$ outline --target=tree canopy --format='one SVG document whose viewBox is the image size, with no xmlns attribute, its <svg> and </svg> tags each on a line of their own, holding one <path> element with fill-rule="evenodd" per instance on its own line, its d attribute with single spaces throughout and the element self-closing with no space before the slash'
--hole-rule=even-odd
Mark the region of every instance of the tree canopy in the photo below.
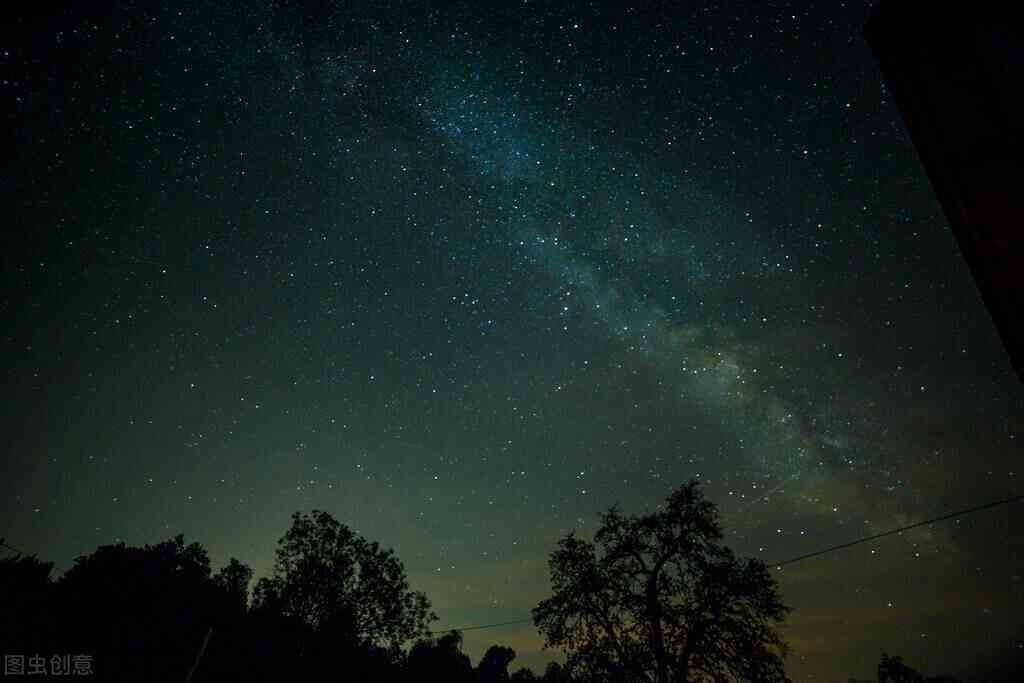
<svg viewBox="0 0 1024 683">
<path fill-rule="evenodd" d="M 913 668 L 907 665 L 900 656 L 891 656 L 883 652 L 877 668 L 877 677 L 878 683 L 960 683 L 957 679 L 947 676 L 926 676 Z"/>
<path fill-rule="evenodd" d="M 469 657 L 462 652 L 462 632 L 452 631 L 436 639 L 423 639 L 413 645 L 406 660 L 406 671 L 410 680 L 423 672 L 431 672 L 433 676 L 448 683 L 471 683 L 473 679 L 473 669 Z"/>
<path fill-rule="evenodd" d="M 500 683 L 509 681 L 510 677 L 508 666 L 516 657 L 515 651 L 507 646 L 491 645 L 481 659 L 477 667 L 477 678 L 480 683 Z"/>
<path fill-rule="evenodd" d="M 549 562 L 553 595 L 533 609 L 534 622 L 545 638 L 546 647 L 563 647 L 568 653 L 567 665 L 576 673 L 592 680 L 676 683 L 734 678 L 763 681 L 786 681 L 783 664 L 788 648 L 776 628 L 789 611 L 764 563 L 754 559 L 740 560 L 725 545 L 715 506 L 704 498 L 698 483 L 693 480 L 672 492 L 664 505 L 648 515 L 626 516 L 613 507 L 601 516 L 600 526 L 591 543 L 570 533 L 560 541 Z"/>
<path fill-rule="evenodd" d="M 227 636 L 245 613 L 245 587 L 239 584 L 252 573 L 245 565 L 234 559 L 215 576 L 211 575 L 211 565 L 206 549 L 196 542 L 186 544 L 182 534 L 166 541 L 138 547 L 120 543 L 98 547 L 93 553 L 76 558 L 74 565 L 53 583 L 48 610 L 52 625 L 50 649 L 94 654 L 96 675 L 105 680 L 183 680 L 207 632 L 213 628 L 219 634 L 203 665 L 214 666 Z"/>
<path fill-rule="evenodd" d="M 325 512 L 313 511 L 312 515 L 296 512 L 292 517 L 292 526 L 278 543 L 272 575 L 261 579 L 255 586 L 254 602 L 257 610 L 272 611 L 297 620 L 317 632 L 332 631 L 343 634 L 354 642 L 371 644 L 393 651 L 407 642 L 428 635 L 430 622 L 436 619 L 425 594 L 411 590 L 402 564 L 393 551 L 366 540 Z"/>
<path fill-rule="evenodd" d="M 674 683 L 729 680 L 786 681 L 782 666 L 786 647 L 775 628 L 788 611 L 763 563 L 738 559 L 724 546 L 716 512 L 694 481 L 675 490 L 653 513 L 631 517 L 609 508 L 591 543 L 569 533 L 551 556 L 553 595 L 534 610 L 534 619 L 548 645 L 566 649 L 567 663 L 550 662 L 541 676 L 526 668 L 508 671 L 517 654 L 511 647 L 491 644 L 474 667 L 463 648 L 462 632 L 454 630 L 434 638 L 425 630 L 432 616 L 424 595 L 410 591 L 399 560 L 322 512 L 293 515 L 293 525 L 279 542 L 273 574 L 259 582 L 250 606 L 251 569 L 233 557 L 214 573 L 205 547 L 180 535 L 152 546 L 105 545 L 80 558 L 58 579 L 49 578 L 54 565 L 31 556 L 0 557 L 0 640 L 13 652 L 86 652 L 96 680 L 209 681 L 279 681 L 299 678 L 347 683 L 571 683 Z M 897 658 L 883 654 L 877 670 L 879 683 L 958 683 L 950 677 L 926 677 Z M 1016 680 L 1015 671 L 986 680 Z"/>
</svg>

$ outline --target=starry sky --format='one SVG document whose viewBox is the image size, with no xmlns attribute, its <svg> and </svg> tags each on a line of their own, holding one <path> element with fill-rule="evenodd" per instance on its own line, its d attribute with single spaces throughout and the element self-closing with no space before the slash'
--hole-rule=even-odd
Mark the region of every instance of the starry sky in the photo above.
<svg viewBox="0 0 1024 683">
<path fill-rule="evenodd" d="M 650 510 L 681 482 L 698 477 L 722 514 L 728 542 L 737 552 L 772 562 L 1019 492 L 1024 396 L 861 32 L 870 7 L 864 2 L 328 2 L 215 0 L 210 2 L 37 3 L 7 23 L 0 46 L 0 93 L 5 117 L 0 355 L 3 373 L 0 536 L 67 569 L 75 557 L 115 540 L 144 545 L 181 533 L 207 546 L 216 567 L 235 555 L 264 575 L 293 511 L 320 509 L 396 551 L 446 628 L 521 619 L 548 594 L 546 556 L 566 532 L 593 533 L 597 513 L 615 503 L 633 514 Z M 775 573 L 794 612 L 783 631 L 795 649 L 787 670 L 796 681 L 871 677 L 883 649 L 928 672 L 967 675 L 1001 667 L 1024 654 L 1024 590 L 1019 503 L 789 566 Z M 465 633 L 474 662 L 495 641 L 514 647 L 520 664 L 540 668 L 553 657 L 529 623 Z"/>
</svg>

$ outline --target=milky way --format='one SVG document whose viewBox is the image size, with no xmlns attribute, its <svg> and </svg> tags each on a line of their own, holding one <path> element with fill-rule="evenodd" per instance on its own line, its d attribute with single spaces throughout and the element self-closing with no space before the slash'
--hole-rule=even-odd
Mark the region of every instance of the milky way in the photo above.
<svg viewBox="0 0 1024 683">
<path fill-rule="evenodd" d="M 776 561 L 1016 492 L 1022 393 L 860 32 L 868 6 L 812 7 L 793 2 L 733 6 L 605 3 L 215 3 L 202 6 L 144 3 L 16 20 L 1 46 L 10 138 L 2 188 L 17 230 L 3 251 L 6 473 L 0 484 L 0 536 L 67 569 L 74 557 L 117 539 L 150 544 L 180 532 L 208 547 L 216 565 L 235 555 L 263 574 L 292 511 L 318 508 L 396 551 L 447 627 L 521 620 L 547 592 L 546 558 L 562 534 L 593 532 L 598 512 L 615 503 L 630 513 L 653 508 L 679 483 L 696 477 L 722 512 L 728 540 L 740 554 Z M 778 575 L 794 613 L 787 628 L 795 680 L 869 677 L 883 649 L 930 670 L 966 674 L 964 661 L 1000 666 L 1021 650 L 1021 551 L 1008 508 L 789 566 Z M 474 659 L 493 642 L 512 644 L 522 664 L 540 668 L 551 657 L 529 623 L 465 633 Z"/>
<path fill-rule="evenodd" d="M 453 78 L 448 67 L 428 96 L 417 102 L 434 128 L 480 172 L 480 203 L 498 217 L 479 226 L 488 247 L 549 274 L 547 293 L 561 317 L 578 316 L 601 323 L 592 333 L 610 336 L 669 388 L 681 415 L 701 410 L 719 418 L 744 458 L 729 463 L 731 472 L 750 470 L 755 477 L 737 484 L 737 496 L 755 503 L 816 472 L 835 480 L 847 469 L 846 464 L 865 457 L 852 447 L 842 417 L 831 415 L 823 430 L 810 413 L 816 397 L 799 406 L 762 380 L 777 368 L 758 366 L 758 342 L 740 343 L 733 325 L 720 323 L 725 306 L 704 305 L 703 297 L 711 290 L 729 288 L 737 277 L 750 273 L 753 280 L 791 278 L 800 267 L 788 254 L 769 254 L 746 213 L 709 194 L 695 191 L 688 179 L 661 174 L 641 177 L 640 163 L 607 140 L 600 147 L 582 131 L 555 123 L 559 117 L 501 91 L 497 77 L 478 65 L 461 78 Z M 745 304 L 754 309 L 765 306 L 753 291 Z M 656 210 L 682 200 L 687 211 Z M 580 75 L 580 93 L 594 88 Z"/>
</svg>

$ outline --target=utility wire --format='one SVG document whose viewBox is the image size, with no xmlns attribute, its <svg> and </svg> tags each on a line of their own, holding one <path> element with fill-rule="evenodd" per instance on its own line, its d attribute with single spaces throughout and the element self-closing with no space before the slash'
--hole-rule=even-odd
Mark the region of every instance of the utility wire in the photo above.
<svg viewBox="0 0 1024 683">
<path fill-rule="evenodd" d="M 919 522 L 833 546 L 786 560 L 768 565 L 777 568 L 797 562 L 888 536 L 899 534 L 905 531 L 976 512 L 1015 502 L 1024 500 L 1024 495 L 1016 496 L 957 511 Z"/>
<path fill-rule="evenodd" d="M 459 628 L 446 629 L 431 631 L 431 635 L 436 635 L 448 633 L 455 631 L 460 631 L 458 632 L 491 628 L 515 624 L 528 623 L 532 622 L 532 619 L 519 619 L 515 620 L 483 625 L 478 625 Z"/>
<path fill-rule="evenodd" d="M 766 563 L 766 566 L 778 569 L 784 566 L 889 536 L 899 534 L 906 531 L 1008 504 L 1015 502 L 1024 501 L 1024 494 L 1011 497 L 956 511 L 922 521 L 832 546 L 775 563 Z M 430 634 L 435 635 L 457 631 L 471 631 L 532 622 L 532 619 L 519 619 L 494 623 L 447 629 L 432 630 Z M 5 539 L 0 538 L 0 545 L 20 555 L 25 555 L 25 553 L 7 543 Z"/>
<path fill-rule="evenodd" d="M 1015 502 L 1024 501 L 1024 495 L 1015 496 L 960 510 L 922 521 L 829 547 L 821 550 L 791 558 L 780 562 L 766 563 L 768 567 L 780 568 L 784 566 L 875 540 L 885 537 L 898 534 L 913 529 Z M 431 631 L 431 635 L 447 633 L 454 631 L 466 631 L 493 628 L 508 625 L 532 622 L 532 619 L 521 619 L 497 623 Z"/>
</svg>

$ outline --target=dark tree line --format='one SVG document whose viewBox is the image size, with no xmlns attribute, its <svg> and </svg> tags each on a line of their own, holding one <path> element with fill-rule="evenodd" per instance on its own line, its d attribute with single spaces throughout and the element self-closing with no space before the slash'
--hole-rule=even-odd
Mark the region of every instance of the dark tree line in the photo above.
<svg viewBox="0 0 1024 683">
<path fill-rule="evenodd" d="M 893 656 L 883 653 L 877 669 L 877 677 L 878 683 L 961 683 L 956 679 L 945 676 L 928 677 L 907 665 L 903 661 L 900 656 Z"/>
<path fill-rule="evenodd" d="M 630 517 L 610 508 L 592 542 L 568 534 L 550 557 L 552 595 L 534 609 L 534 621 L 547 646 L 564 651 L 566 664 L 551 663 L 541 676 L 525 668 L 510 672 L 516 652 L 494 644 L 474 666 L 464 651 L 458 631 L 432 638 L 428 625 L 435 619 L 426 596 L 410 587 L 402 563 L 392 551 L 360 536 L 324 512 L 293 515 L 291 529 L 279 540 L 272 572 L 254 583 L 251 569 L 234 558 L 214 573 L 206 549 L 179 536 L 153 546 L 106 545 L 79 559 L 60 578 L 51 579 L 52 564 L 24 555 L 0 559 L 0 640 L 6 653 L 89 653 L 97 680 L 200 681 L 447 681 L 452 683 L 599 682 L 673 683 L 735 680 L 786 681 L 783 664 L 787 648 L 776 628 L 788 611 L 766 566 L 755 560 L 740 560 L 724 547 L 716 510 L 694 481 L 677 489 L 655 513 Z"/>
<path fill-rule="evenodd" d="M 52 656 L 58 653 L 89 654 L 95 681 L 277 681 L 300 680 L 390 682 L 447 680 L 486 683 L 514 680 L 507 669 L 516 655 L 509 647 L 490 647 L 475 668 L 462 650 L 461 633 L 430 639 L 428 625 L 435 618 L 425 595 L 409 588 L 403 566 L 394 553 L 364 539 L 326 513 L 315 511 L 312 515 L 294 514 L 292 526 L 279 542 L 272 574 L 257 581 L 250 595 L 253 572 L 234 557 L 220 570 L 213 573 L 207 551 L 197 543 L 186 544 L 182 535 L 155 545 L 133 547 L 121 543 L 103 546 L 80 558 L 58 579 L 51 579 L 53 564 L 30 556 L 0 557 L 0 643 L 5 654 Z M 547 674 L 542 680 L 554 683 L 562 678 Z"/>
</svg>

